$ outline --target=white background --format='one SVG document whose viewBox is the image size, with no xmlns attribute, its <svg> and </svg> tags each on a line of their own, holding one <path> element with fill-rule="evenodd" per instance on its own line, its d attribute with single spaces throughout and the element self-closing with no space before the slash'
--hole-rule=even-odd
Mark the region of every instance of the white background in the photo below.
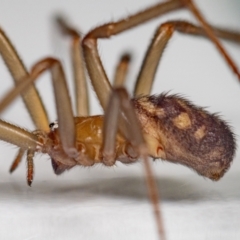
<svg viewBox="0 0 240 240">
<path fill-rule="evenodd" d="M 59 177 L 53 174 L 48 156 L 38 155 L 35 159 L 35 175 L 33 185 L 30 189 L 25 182 L 25 162 L 21 165 L 13 175 L 8 175 L 8 170 L 17 150 L 15 146 L 1 142 L 0 147 L 0 239 L 152 239 L 157 239 L 154 221 L 146 191 L 141 164 L 126 166 L 119 163 L 114 168 L 107 168 L 99 165 L 91 168 L 82 168 L 78 167 Z M 159 161 L 153 162 L 154 169 L 161 196 L 161 203 L 168 239 L 240 239 L 240 233 L 240 176 L 239 152 L 237 154 L 231 168 L 224 178 L 219 182 L 215 183 L 198 176 L 192 171 L 182 166 Z M 29 69 L 36 61 L 50 55 L 61 57 L 68 69 L 68 78 L 71 79 L 67 47 L 67 43 L 59 41 L 51 23 L 55 14 L 60 12 L 65 14 L 84 35 L 94 27 L 106 22 L 120 19 L 159 1 L 145 0 L 138 1 L 130 0 L 113 1 L 108 0 L 68 1 L 1 1 L 0 10 L 0 24 L 13 42 L 26 65 Z M 209 41 L 181 35 L 176 32 L 165 51 L 153 89 L 153 94 L 171 90 L 171 93 L 180 93 L 186 96 L 200 106 L 208 106 L 210 111 L 219 112 L 233 127 L 239 146 L 240 123 L 239 111 L 240 95 L 240 88 L 236 78 L 214 47 Z M 128 85 L 131 91 L 143 56 L 157 26 L 168 19 L 178 19 L 194 21 L 191 15 L 185 11 L 180 11 L 150 22 L 141 27 L 108 40 L 100 41 L 99 49 L 108 75 L 112 79 L 115 66 L 120 55 L 128 49 L 133 53 L 133 59 Z M 196 2 L 210 22 L 220 26 L 231 27 L 239 30 L 240 14 L 240 4 L 238 0 L 211 0 L 198 0 Z M 17 100 L 3 115 L 2 118 L 30 130 L 35 130 L 21 100 Z M 51 122 L 56 119 L 49 75 L 45 74 L 37 84 L 48 110 Z M 0 97 L 13 85 L 5 65 L 0 63 Z M 223 42 L 239 67 L 240 65 L 240 46 Z M 91 99 L 91 114 L 100 114 L 101 110 L 93 93 Z"/>
</svg>

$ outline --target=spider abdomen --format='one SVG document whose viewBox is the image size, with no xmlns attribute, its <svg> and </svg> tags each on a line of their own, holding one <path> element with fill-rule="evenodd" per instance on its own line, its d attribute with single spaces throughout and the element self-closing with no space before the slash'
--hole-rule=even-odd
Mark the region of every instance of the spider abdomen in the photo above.
<svg viewBox="0 0 240 240">
<path fill-rule="evenodd" d="M 229 167 L 233 159 L 235 151 L 235 141 L 234 136 L 229 126 L 215 114 L 210 114 L 205 110 L 194 105 L 187 100 L 177 95 L 170 95 L 162 94 L 158 96 L 151 96 L 141 97 L 132 101 L 134 105 L 139 119 L 143 129 L 144 135 L 148 139 L 156 139 L 151 155 L 156 158 L 161 158 L 175 163 L 179 163 L 187 166 L 195 170 L 201 175 L 216 181 L 222 177 Z"/>
</svg>

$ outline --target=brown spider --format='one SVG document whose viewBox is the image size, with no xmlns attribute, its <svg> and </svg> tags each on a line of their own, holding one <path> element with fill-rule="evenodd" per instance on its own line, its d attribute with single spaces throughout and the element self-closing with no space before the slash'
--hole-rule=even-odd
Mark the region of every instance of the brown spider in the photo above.
<svg viewBox="0 0 240 240">
<path fill-rule="evenodd" d="M 126 163 L 131 163 L 137 161 L 139 157 L 143 157 L 147 166 L 146 155 L 167 160 L 185 165 L 195 170 L 200 174 L 213 180 L 217 180 L 222 177 L 230 165 L 234 155 L 235 147 L 234 137 L 226 123 L 202 109 L 193 105 L 187 100 L 175 95 L 169 95 L 149 96 L 156 69 L 163 50 L 168 41 L 175 30 L 193 34 L 206 36 L 204 30 L 189 23 L 181 21 L 167 22 L 158 29 L 144 61 L 137 81 L 133 100 L 129 99 L 124 88 L 112 89 L 102 66 L 96 46 L 97 39 L 111 36 L 158 15 L 161 10 L 168 11 L 182 8 L 186 6 L 196 13 L 194 5 L 187 1 L 172 0 L 128 18 L 128 21 L 122 20 L 115 25 L 111 23 L 96 28 L 87 34 L 83 41 L 83 49 L 85 62 L 94 88 L 105 113 L 104 121 L 102 116 L 88 116 L 88 98 L 80 55 L 80 38 L 77 32 L 60 19 L 59 24 L 63 31 L 73 37 L 72 46 L 76 80 L 77 104 L 77 113 L 79 117 L 74 118 L 63 71 L 59 61 L 52 58 L 47 58 L 37 63 L 33 68 L 29 76 L 12 49 L 9 50 L 10 42 L 6 38 L 2 41 L 1 50 L 3 58 L 16 81 L 23 80 L 18 85 L 1 103 L 1 109 L 5 108 L 14 97 L 28 87 L 22 96 L 34 122 L 38 130 L 31 133 L 1 120 L 0 129 L 0 139 L 21 147 L 10 171 L 15 169 L 22 157 L 23 153 L 27 151 L 28 174 L 27 180 L 30 186 L 33 178 L 33 157 L 35 152 L 46 153 L 50 155 L 55 173 L 59 174 L 77 165 L 91 166 L 97 163 L 102 163 L 108 166 L 114 165 L 116 160 Z M 48 120 L 42 103 L 34 87 L 29 84 L 47 69 L 51 70 L 56 101 L 58 118 L 58 123 L 48 125 Z M 122 86 L 126 73 L 125 69 L 128 59 L 125 55 L 120 62 L 120 67 L 116 70 L 115 85 Z M 237 68 L 219 44 L 211 30 L 208 30 L 208 26 L 201 20 L 201 22 L 223 54 L 234 72 L 239 76 Z M 239 34 L 223 30 L 215 29 L 215 35 L 234 41 L 239 41 Z M 160 235 L 164 238 L 160 219 L 158 223 Z M 152 192 L 152 197 L 156 209 L 156 193 Z M 152 179 L 148 178 L 150 189 L 154 189 Z"/>
</svg>

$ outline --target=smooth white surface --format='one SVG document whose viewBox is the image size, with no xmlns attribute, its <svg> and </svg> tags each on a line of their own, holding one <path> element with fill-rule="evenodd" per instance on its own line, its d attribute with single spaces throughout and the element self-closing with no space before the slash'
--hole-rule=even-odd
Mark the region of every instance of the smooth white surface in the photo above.
<svg viewBox="0 0 240 240">
<path fill-rule="evenodd" d="M 126 166 L 119 164 L 112 168 L 97 166 L 90 168 L 76 168 L 57 178 L 52 172 L 49 157 L 40 155 L 35 158 L 35 179 L 31 189 L 25 183 L 25 168 L 23 163 L 12 176 L 7 173 L 17 148 L 1 141 L 0 150 L 0 239 L 157 239 L 151 207 L 146 193 L 141 164 Z M 213 183 L 198 176 L 190 170 L 184 167 L 157 161 L 153 164 L 162 199 L 162 207 L 168 239 L 240 239 L 240 191 L 239 182 L 240 164 L 238 152 L 231 169 L 219 183 Z M 26 65 L 30 68 L 32 64 L 44 57 L 51 55 L 61 57 L 68 68 L 68 78 L 71 78 L 68 55 L 67 45 L 58 40 L 51 26 L 51 18 L 58 12 L 64 13 L 84 34 L 97 25 L 126 16 L 157 2 L 153 0 L 131 1 L 90 0 L 86 1 L 15 1 L 1 2 L 0 15 L 0 24 L 13 42 Z M 210 42 L 176 33 L 165 51 L 153 89 L 153 93 L 168 91 L 182 94 L 201 106 L 209 106 L 209 111 L 218 112 L 233 126 L 239 146 L 240 123 L 239 111 L 240 95 L 240 88 L 236 78 L 231 72 Z M 100 41 L 99 49 L 109 77 L 113 77 L 114 68 L 121 53 L 129 49 L 133 54 L 132 68 L 129 77 L 128 86 L 131 90 L 144 53 L 157 26 L 168 19 L 185 19 L 192 20 L 191 14 L 181 11 L 156 20 L 109 40 Z M 196 1 L 211 23 L 234 28 L 239 30 L 240 6 L 239 1 L 216 0 L 208 1 Z M 22 103 L 19 99 L 3 114 L 3 118 L 26 128 L 35 130 Z M 51 122 L 56 119 L 51 88 L 48 73 L 37 83 L 49 111 Z M 0 64 L 0 76 L 1 82 L 0 97 L 12 86 L 12 80 L 3 64 Z M 236 61 L 240 66 L 240 48 L 233 44 L 223 43 Z M 92 93 L 92 114 L 97 114 L 102 112 Z"/>
</svg>

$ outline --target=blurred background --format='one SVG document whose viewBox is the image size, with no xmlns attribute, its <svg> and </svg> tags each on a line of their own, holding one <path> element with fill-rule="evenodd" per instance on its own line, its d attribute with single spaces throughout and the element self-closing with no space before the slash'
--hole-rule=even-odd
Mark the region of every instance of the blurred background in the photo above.
<svg viewBox="0 0 240 240">
<path fill-rule="evenodd" d="M 109 168 L 99 165 L 89 168 L 78 167 L 58 177 L 54 176 L 48 156 L 39 154 L 35 157 L 35 173 L 33 185 L 30 189 L 26 184 L 26 168 L 23 162 L 13 175 L 9 175 L 8 170 L 17 151 L 17 147 L 0 141 L 0 239 L 7 239 L 157 239 L 155 224 L 145 185 L 143 168 L 140 163 L 126 166 L 118 162 L 115 167 Z M 220 182 L 214 183 L 197 175 L 185 167 L 155 160 L 153 166 L 161 196 L 161 206 L 168 239 L 239 239 L 240 235 L 239 223 L 240 219 L 240 171 L 239 150 L 228 173 Z M 141 0 L 137 2 L 132 0 L 112 1 L 108 0 L 48 1 L 21 1 L 14 0 L 1 3 L 0 14 L 0 24 L 17 49 L 28 69 L 43 57 L 54 56 L 61 59 L 65 67 L 70 86 L 71 97 L 73 96 L 72 75 L 68 49 L 69 41 L 60 37 L 53 24 L 54 15 L 63 14 L 84 35 L 91 29 L 104 23 L 120 19 L 159 2 L 155 0 Z M 210 41 L 203 39 L 175 33 L 164 52 L 152 91 L 153 95 L 163 92 L 179 93 L 200 106 L 205 106 L 210 112 L 217 112 L 232 126 L 239 146 L 240 116 L 238 107 L 240 100 L 240 87 L 237 79 Z M 151 21 L 143 25 L 107 40 L 99 40 L 99 51 L 109 78 L 113 79 L 114 71 L 120 56 L 127 51 L 133 55 L 127 84 L 128 91 L 132 91 L 144 55 L 158 25 L 168 20 L 186 20 L 197 22 L 187 10 L 181 10 Z M 240 2 L 236 0 L 200 0 L 194 0 L 208 21 L 214 25 L 240 30 Z M 0 116 L 5 120 L 30 130 L 35 130 L 34 126 L 20 98 L 19 98 Z M 56 120 L 56 112 L 50 80 L 50 76 L 47 72 L 37 83 L 38 88 L 48 111 L 50 120 Z M 0 76 L 1 82 L 0 97 L 13 87 L 13 81 L 1 59 L 0 68 Z M 240 46 L 223 41 L 224 45 L 239 67 L 240 65 Z M 89 84 L 91 100 L 91 114 L 103 114 L 94 93 Z"/>
</svg>

